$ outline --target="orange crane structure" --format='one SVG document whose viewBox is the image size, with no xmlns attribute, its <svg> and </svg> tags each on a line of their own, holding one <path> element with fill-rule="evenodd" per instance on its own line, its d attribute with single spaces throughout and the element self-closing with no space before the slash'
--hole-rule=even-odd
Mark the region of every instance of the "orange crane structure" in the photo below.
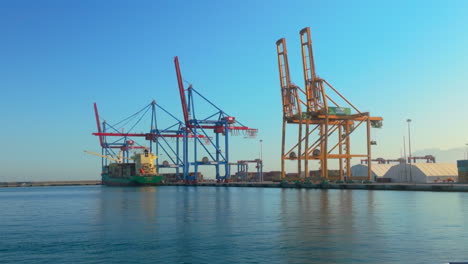
<svg viewBox="0 0 468 264">
<path fill-rule="evenodd" d="M 328 180 L 328 160 L 337 159 L 339 164 L 340 180 L 344 179 L 344 172 L 349 180 L 351 176 L 351 159 L 356 156 L 371 160 L 371 145 L 377 144 L 371 140 L 371 127 L 381 128 L 383 119 L 379 117 L 371 117 L 368 112 L 362 112 L 333 87 L 330 83 L 316 75 L 312 46 L 310 28 L 306 27 L 300 31 L 304 80 L 304 89 L 292 83 L 290 75 L 286 40 L 282 38 L 276 41 L 283 112 L 281 162 L 281 177 L 285 178 L 285 160 L 292 160 L 297 162 L 298 175 L 301 175 L 304 167 L 305 172 L 309 173 L 309 160 L 319 161 L 322 179 Z M 367 152 L 363 154 L 351 154 L 351 142 L 350 137 L 363 123 L 366 128 L 367 142 Z M 297 142 L 291 147 L 286 148 L 286 129 L 288 124 L 298 126 L 298 133 Z M 368 181 L 372 174 L 370 163 L 368 169 Z M 356 112 L 351 114 L 351 108 Z M 344 102 L 341 106 L 337 102 Z"/>
</svg>

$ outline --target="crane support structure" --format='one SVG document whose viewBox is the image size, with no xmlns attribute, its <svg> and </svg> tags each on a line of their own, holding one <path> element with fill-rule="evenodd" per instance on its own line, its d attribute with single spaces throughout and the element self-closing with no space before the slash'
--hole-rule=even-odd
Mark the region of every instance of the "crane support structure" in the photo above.
<svg viewBox="0 0 468 264">
<path fill-rule="evenodd" d="M 322 179 L 329 180 L 328 174 L 329 160 L 334 159 L 338 161 L 340 180 L 351 179 L 351 158 L 356 157 L 361 157 L 371 161 L 371 127 L 381 128 L 383 119 L 379 117 L 373 117 L 367 112 L 362 112 L 355 106 L 327 81 L 317 76 L 314 61 L 310 28 L 306 27 L 299 32 L 301 44 L 304 81 L 304 90 L 291 82 L 286 42 L 284 38 L 276 41 L 283 113 L 281 160 L 281 177 L 286 178 L 285 160 L 293 160 L 297 162 L 297 177 L 306 177 L 309 172 L 309 161 L 318 161 Z M 365 127 L 366 141 L 367 145 L 366 153 L 358 154 L 351 153 L 351 137 L 359 126 Z M 286 132 L 288 124 L 297 126 L 297 143 L 287 149 L 286 142 Z M 369 162 L 367 179 L 371 180 L 372 170 Z M 306 171 L 304 176 L 302 168 Z"/>
<path fill-rule="evenodd" d="M 233 165 L 237 165 L 237 177 L 241 177 L 242 180 L 247 180 L 249 173 L 249 163 L 253 163 L 255 166 L 256 170 L 256 174 L 255 181 L 262 182 L 263 180 L 263 161 L 260 159 L 256 159 L 254 160 L 240 160 L 236 163 L 232 164 Z"/>
</svg>

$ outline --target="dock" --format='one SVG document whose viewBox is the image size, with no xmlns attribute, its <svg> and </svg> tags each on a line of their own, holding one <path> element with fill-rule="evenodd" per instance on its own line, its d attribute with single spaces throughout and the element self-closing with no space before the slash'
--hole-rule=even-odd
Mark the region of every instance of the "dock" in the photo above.
<svg viewBox="0 0 468 264">
<path fill-rule="evenodd" d="M 308 189 L 338 189 L 361 190 L 378 190 L 401 191 L 421 191 L 444 192 L 468 192 L 468 184 L 450 183 L 438 183 L 434 184 L 414 183 L 331 183 L 324 182 L 318 184 L 303 182 L 236 182 L 226 183 L 204 182 L 194 184 L 176 183 L 166 183 L 157 187 L 169 186 L 210 187 L 243 187 L 266 188 Z M 27 187 L 50 186 L 77 186 L 102 185 L 101 180 L 86 180 L 82 181 L 51 181 L 29 182 L 0 182 L 0 187 Z"/>
<path fill-rule="evenodd" d="M 75 186 L 96 185 L 100 185 L 102 184 L 101 180 L 83 180 L 79 181 L 26 181 L 20 182 L 22 181 L 16 182 L 0 182 L 0 187 L 27 187 L 48 186 Z"/>
<path fill-rule="evenodd" d="M 468 184 L 449 183 L 429 184 L 407 183 L 320 183 L 320 184 L 292 182 L 244 182 L 226 183 L 204 182 L 202 183 L 193 184 L 189 186 L 201 186 L 224 187 L 244 187 L 267 188 L 278 188 L 301 189 L 339 189 L 362 190 L 380 190 L 403 191 L 422 191 L 445 192 L 468 192 Z M 187 186 L 186 184 L 180 183 L 167 183 L 166 186 Z"/>
</svg>

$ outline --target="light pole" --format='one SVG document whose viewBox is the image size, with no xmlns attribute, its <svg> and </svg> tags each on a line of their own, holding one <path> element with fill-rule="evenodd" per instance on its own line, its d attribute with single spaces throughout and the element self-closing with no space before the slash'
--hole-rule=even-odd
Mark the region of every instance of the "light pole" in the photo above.
<svg viewBox="0 0 468 264">
<path fill-rule="evenodd" d="M 409 155 L 410 159 L 409 161 L 410 167 L 409 171 L 410 177 L 410 182 L 412 182 L 412 175 L 411 170 L 412 172 L 411 166 L 411 162 L 412 164 L 411 159 L 412 155 L 411 146 L 411 137 L 410 128 L 410 124 L 412 120 L 410 119 L 405 120 L 407 121 L 408 125 L 408 132 L 409 148 Z"/>
<path fill-rule="evenodd" d="M 405 136 L 403 136 L 403 142 L 404 158 L 405 173 L 404 175 L 405 181 L 408 182 L 407 165 L 408 159 L 407 161 L 406 148 L 406 143 Z"/>
<path fill-rule="evenodd" d="M 259 140 L 260 144 L 260 163 L 259 165 L 261 166 L 260 169 L 261 182 L 263 182 L 263 164 L 262 149 L 262 144 L 263 140 L 261 139 Z"/>
</svg>

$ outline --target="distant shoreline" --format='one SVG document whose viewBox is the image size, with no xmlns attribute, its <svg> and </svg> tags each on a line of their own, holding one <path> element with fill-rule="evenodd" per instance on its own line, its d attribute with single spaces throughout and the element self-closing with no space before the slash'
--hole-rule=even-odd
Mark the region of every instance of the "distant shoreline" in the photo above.
<svg viewBox="0 0 468 264">
<path fill-rule="evenodd" d="M 46 186 L 73 186 L 94 185 L 102 185 L 102 181 L 100 180 L 83 180 L 79 181 L 31 181 L 9 182 L 0 182 L 0 187 L 27 187 Z"/>
</svg>

